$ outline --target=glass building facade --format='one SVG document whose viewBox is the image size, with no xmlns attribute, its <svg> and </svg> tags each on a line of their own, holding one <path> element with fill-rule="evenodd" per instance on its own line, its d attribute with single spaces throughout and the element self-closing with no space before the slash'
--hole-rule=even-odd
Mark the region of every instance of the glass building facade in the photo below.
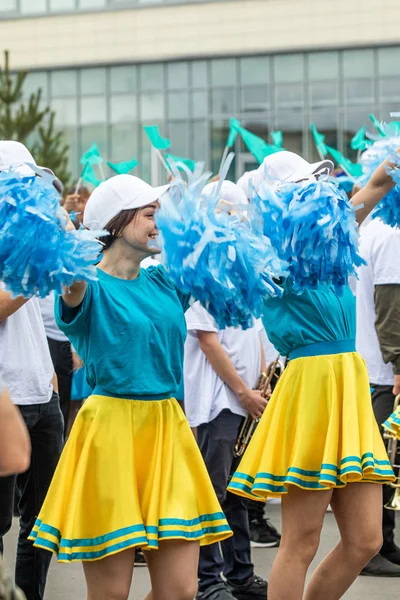
<svg viewBox="0 0 400 600">
<path fill-rule="evenodd" d="M 391 112 L 400 110 L 400 46 L 212 59 L 159 63 L 131 64 L 30 72 L 25 87 L 25 95 L 40 87 L 43 91 L 43 98 L 56 112 L 58 126 L 64 130 L 71 149 L 71 169 L 76 177 L 79 170 L 79 157 L 93 142 L 97 143 L 105 158 L 115 162 L 135 157 L 142 163 L 134 172 L 145 178 L 150 177 L 150 146 L 142 127 L 147 124 L 158 124 L 163 135 L 171 139 L 173 154 L 206 162 L 207 168 L 217 171 L 227 137 L 230 117 L 236 116 L 246 128 L 267 140 L 271 130 L 282 130 L 284 148 L 301 153 L 310 160 L 319 159 L 310 132 L 310 124 L 314 123 L 319 131 L 325 134 L 328 145 L 338 148 L 351 158 L 356 158 L 349 148 L 350 139 L 362 125 L 368 125 L 368 113 L 374 113 L 378 119 L 388 120 Z M 255 164 L 239 138 L 235 146 L 236 157 L 230 177 L 235 177 Z"/>
</svg>

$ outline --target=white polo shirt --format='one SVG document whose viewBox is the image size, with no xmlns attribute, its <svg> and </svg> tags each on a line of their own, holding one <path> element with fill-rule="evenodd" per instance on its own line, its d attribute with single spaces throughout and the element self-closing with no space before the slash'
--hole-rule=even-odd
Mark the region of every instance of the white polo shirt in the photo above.
<svg viewBox="0 0 400 600">
<path fill-rule="evenodd" d="M 374 290 L 376 285 L 391 284 L 400 284 L 400 229 L 391 227 L 385 224 L 379 219 L 369 219 L 360 229 L 360 254 L 367 261 L 367 265 L 360 267 L 358 271 L 359 277 L 356 288 L 357 326 L 357 333 L 356 340 L 357 350 L 365 359 L 368 370 L 370 383 L 378 385 L 393 385 L 394 379 L 393 368 L 391 364 L 384 364 L 375 327 L 376 318 L 374 298 Z"/>
<path fill-rule="evenodd" d="M 254 388 L 259 378 L 261 366 L 261 349 L 260 332 L 262 328 L 261 320 L 255 321 L 254 327 L 246 330 L 230 327 L 219 331 L 213 317 L 196 301 L 190 309 L 185 313 L 188 333 L 185 345 L 184 366 L 185 410 L 189 422 L 192 428 L 214 420 L 222 410 L 227 409 L 236 414 L 246 417 L 247 413 L 242 406 L 237 396 L 216 373 L 201 349 L 196 330 L 215 332 L 219 341 L 230 359 L 237 372 L 249 388 Z"/>
</svg>

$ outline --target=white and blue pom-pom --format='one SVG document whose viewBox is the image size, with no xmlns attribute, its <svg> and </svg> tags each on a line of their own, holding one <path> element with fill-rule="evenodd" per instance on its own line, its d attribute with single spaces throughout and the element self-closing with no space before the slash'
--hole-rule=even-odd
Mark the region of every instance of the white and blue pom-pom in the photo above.
<svg viewBox="0 0 400 600">
<path fill-rule="evenodd" d="M 100 232 L 77 231 L 65 232 L 66 220 L 60 212 L 59 195 L 51 184 L 45 178 L 22 174 L 16 171 L 9 171 L 0 173 L 0 279 L 15 296 L 20 295 L 27 297 L 35 294 L 43 297 L 54 291 L 61 293 L 64 285 L 69 287 L 74 281 L 95 279 L 95 267 L 101 247 L 100 243 L 95 239 Z"/>
<path fill-rule="evenodd" d="M 253 325 L 253 318 L 261 317 L 264 297 L 281 295 L 282 291 L 274 279 L 283 276 L 285 266 L 278 258 L 270 243 L 262 234 L 262 221 L 245 205 L 246 213 L 240 210 L 235 214 L 230 214 L 223 209 L 219 210 L 220 191 L 218 185 L 212 195 L 202 195 L 202 190 L 209 176 L 197 165 L 194 174 L 189 176 L 187 187 L 177 173 L 169 194 L 163 196 L 160 209 L 156 215 L 156 221 L 162 237 L 165 265 L 174 284 L 183 292 L 191 295 L 203 305 L 214 318 L 221 329 L 227 326 L 240 326 L 245 329 Z"/>
<path fill-rule="evenodd" d="M 264 222 L 264 233 L 271 241 L 281 259 L 289 264 L 289 275 L 295 293 L 300 293 L 306 289 L 315 289 L 320 281 L 333 285 L 339 292 L 348 282 L 348 277 L 355 274 L 355 267 L 363 264 L 363 260 L 358 253 L 357 228 L 354 209 L 343 191 L 333 179 L 325 177 L 318 180 L 313 178 L 300 183 L 279 183 L 272 187 L 271 182 L 261 182 L 253 190 L 252 201 L 263 214 Z"/>
</svg>

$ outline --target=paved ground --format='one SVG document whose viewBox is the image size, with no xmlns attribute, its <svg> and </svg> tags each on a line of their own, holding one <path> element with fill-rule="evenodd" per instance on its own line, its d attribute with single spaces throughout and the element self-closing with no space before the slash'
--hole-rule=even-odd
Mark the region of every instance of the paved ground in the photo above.
<svg viewBox="0 0 400 600">
<path fill-rule="evenodd" d="M 85 588 L 81 565 L 76 563 L 71 565 L 59 564 L 53 559 L 50 571 L 46 593 L 46 600 L 85 600 Z M 381 578 L 359 577 L 349 592 L 343 597 L 347 600 L 394 600 L 400 598 L 400 578 Z M 332 514 L 327 513 L 325 521 L 320 550 L 313 564 L 314 568 L 320 560 L 335 544 L 338 538 L 337 530 Z M 149 589 L 149 580 L 146 566 L 136 569 L 131 593 L 130 600 L 142 600 Z M 253 555 L 257 574 L 268 577 L 276 549 L 255 549 Z M 12 531 L 5 537 L 5 560 L 7 568 L 12 573 L 18 523 L 15 519 Z M 269 516 L 276 526 L 280 526 L 280 507 L 276 505 L 268 505 Z M 396 539 L 400 540 L 400 525 L 397 526 L 398 534 Z"/>
</svg>

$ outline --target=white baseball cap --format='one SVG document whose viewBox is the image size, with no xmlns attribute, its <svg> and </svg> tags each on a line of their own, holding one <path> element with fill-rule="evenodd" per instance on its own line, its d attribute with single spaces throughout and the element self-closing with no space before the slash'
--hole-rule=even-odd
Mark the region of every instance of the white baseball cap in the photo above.
<svg viewBox="0 0 400 600">
<path fill-rule="evenodd" d="M 300 156 L 295 153 L 287 151 L 280 151 L 266 157 L 260 166 L 257 172 L 257 178 L 260 180 L 268 179 L 289 182 L 295 182 L 308 178 L 313 175 L 322 174 L 328 174 L 332 172 L 334 168 L 333 162 L 329 160 L 325 160 L 314 163 L 309 163 Z"/>
<path fill-rule="evenodd" d="M 31 176 L 35 173 L 28 165 L 33 165 L 49 174 L 53 177 L 53 185 L 61 195 L 63 191 L 63 184 L 55 175 L 52 170 L 46 167 L 42 167 L 38 166 L 32 155 L 22 142 L 11 140 L 0 140 L 0 172 L 14 168 L 23 175 Z"/>
<path fill-rule="evenodd" d="M 228 180 L 222 182 L 220 193 L 220 199 L 228 202 L 234 205 L 247 205 L 248 201 L 247 197 L 244 191 L 236 184 Z M 213 182 L 206 185 L 203 190 L 202 194 L 207 196 L 211 196 L 215 193 L 217 188 L 219 184 L 218 182 Z"/>
<path fill-rule="evenodd" d="M 250 180 L 256 176 L 257 170 L 252 170 L 246 172 L 238 179 L 237 184 L 244 192 L 245 193 L 247 198 L 249 198 L 250 194 L 249 193 L 249 188 Z"/>
<path fill-rule="evenodd" d="M 122 211 L 144 207 L 156 201 L 169 189 L 169 185 L 154 188 L 139 178 L 135 176 L 127 174 L 119 174 L 101 183 L 92 193 L 86 205 L 85 209 L 83 222 L 86 227 L 91 230 L 102 230 L 115 217 Z"/>
</svg>

